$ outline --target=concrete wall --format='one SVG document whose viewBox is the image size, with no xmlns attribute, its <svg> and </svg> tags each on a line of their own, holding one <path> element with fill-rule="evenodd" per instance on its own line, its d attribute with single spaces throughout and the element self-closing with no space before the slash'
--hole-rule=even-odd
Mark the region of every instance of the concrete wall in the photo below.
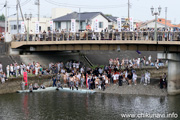
<svg viewBox="0 0 180 120">
<path fill-rule="evenodd" d="M 41 31 L 44 31 L 44 29 L 47 33 L 48 29 L 49 25 L 50 27 L 49 21 L 51 21 L 51 18 L 40 18 L 39 26 L 41 26 Z M 17 25 L 16 20 L 16 18 L 9 18 L 8 21 L 9 25 L 8 23 L 8 32 L 11 34 L 17 34 L 17 29 L 12 29 L 12 27 L 10 26 Z M 38 21 L 37 18 L 32 18 L 29 22 L 29 30 L 32 30 L 34 34 L 35 28 L 35 22 Z M 21 23 L 22 19 L 19 19 L 19 25 L 21 25 Z M 25 21 L 25 25 L 27 29 L 27 21 Z M 21 29 L 19 29 L 20 34 L 21 33 Z"/>
<path fill-rule="evenodd" d="M 106 28 L 108 28 L 108 24 L 109 24 L 108 20 L 101 15 L 99 15 L 94 18 L 92 20 L 91 28 L 94 29 L 95 25 L 95 21 L 98 20 L 99 22 L 103 22 L 103 28 L 99 28 L 99 32 L 100 32 Z"/>
<path fill-rule="evenodd" d="M 52 19 L 54 19 L 65 15 L 69 13 L 70 13 L 74 12 L 70 9 L 68 8 L 53 8 L 52 11 Z"/>
<path fill-rule="evenodd" d="M 154 28 L 155 26 L 155 22 L 151 22 L 146 25 L 142 26 L 139 27 L 142 28 Z M 158 23 L 157 24 L 157 28 L 162 28 L 166 26 Z"/>
<path fill-rule="evenodd" d="M 13 78 L 11 79 L 10 79 L 3 84 L 0 84 L 0 94 L 13 93 L 14 93 L 18 90 L 22 90 L 21 89 L 20 85 L 22 81 L 22 78 Z M 31 84 L 38 83 L 39 85 L 43 84 L 47 86 L 51 86 L 52 85 L 52 81 L 50 81 L 51 77 L 52 76 L 43 76 L 42 78 L 36 77 L 28 77 L 28 83 L 33 83 Z"/>
</svg>

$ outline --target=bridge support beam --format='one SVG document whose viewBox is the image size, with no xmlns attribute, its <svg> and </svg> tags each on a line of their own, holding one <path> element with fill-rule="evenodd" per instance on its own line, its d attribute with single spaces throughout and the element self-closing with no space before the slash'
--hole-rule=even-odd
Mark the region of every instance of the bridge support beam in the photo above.
<svg viewBox="0 0 180 120">
<path fill-rule="evenodd" d="M 158 53 L 158 58 L 161 59 L 167 59 L 168 61 L 168 93 L 169 95 L 173 95 L 180 94 L 180 53 L 160 53 L 159 55 Z"/>
</svg>

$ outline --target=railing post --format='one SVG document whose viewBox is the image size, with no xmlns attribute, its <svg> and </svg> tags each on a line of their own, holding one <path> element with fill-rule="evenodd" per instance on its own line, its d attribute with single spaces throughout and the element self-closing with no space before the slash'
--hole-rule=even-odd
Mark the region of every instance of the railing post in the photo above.
<svg viewBox="0 0 180 120">
<path fill-rule="evenodd" d="M 86 40 L 88 40 L 88 32 L 86 32 Z"/>
<path fill-rule="evenodd" d="M 98 37 L 97 36 L 98 40 L 101 40 L 101 33 L 99 32 L 97 33 Z"/>
<path fill-rule="evenodd" d="M 114 40 L 114 32 L 112 30 L 112 40 Z"/>
<path fill-rule="evenodd" d="M 51 41 L 53 41 L 53 30 L 51 36 Z"/>
<path fill-rule="evenodd" d="M 64 31 L 63 33 L 63 42 L 64 40 Z"/>
<path fill-rule="evenodd" d="M 132 40 L 135 40 L 134 32 L 132 32 L 133 36 Z"/>
<path fill-rule="evenodd" d="M 44 39 L 46 42 L 46 32 L 44 35 Z"/>
<path fill-rule="evenodd" d="M 149 34 L 149 30 L 148 32 L 148 39 L 146 40 L 150 40 Z"/>
<path fill-rule="evenodd" d="M 177 40 L 177 38 L 176 34 L 177 36 L 176 32 L 175 30 L 173 37 L 174 35 L 173 40 Z"/>
<path fill-rule="evenodd" d="M 76 33 L 73 33 L 74 37 L 73 41 L 74 40 L 75 42 L 76 38 Z"/>
<path fill-rule="evenodd" d="M 122 40 L 122 32 L 120 32 L 120 40 Z"/>
</svg>

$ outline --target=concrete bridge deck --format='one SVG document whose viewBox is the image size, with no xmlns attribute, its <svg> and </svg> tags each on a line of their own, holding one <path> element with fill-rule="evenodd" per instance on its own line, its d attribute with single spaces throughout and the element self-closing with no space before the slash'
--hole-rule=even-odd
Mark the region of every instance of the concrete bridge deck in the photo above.
<svg viewBox="0 0 180 120">
<path fill-rule="evenodd" d="M 166 50 L 170 51 L 174 52 L 172 51 L 180 52 L 180 41 L 153 41 L 143 40 L 145 41 L 139 40 L 75 40 L 73 41 L 25 41 L 11 42 L 11 48 L 15 49 L 20 48 L 27 50 L 27 51 L 31 49 L 29 48 L 33 48 L 34 51 L 46 51 L 46 50 L 50 51 L 54 51 L 75 50 L 118 50 L 116 49 L 125 50 L 132 50 L 151 51 L 166 51 Z"/>
<path fill-rule="evenodd" d="M 42 34 L 30 34 L 28 38 L 27 36 L 29 35 L 24 34 L 20 34 L 12 35 L 12 37 L 11 48 L 15 49 L 20 48 L 28 50 L 31 46 L 32 47 L 36 50 L 40 51 L 51 50 L 104 50 L 108 50 L 119 49 L 119 47 L 123 50 L 149 50 L 158 51 L 158 50 L 162 51 L 167 50 L 180 51 L 178 46 L 180 45 L 180 32 L 157 32 L 157 40 L 154 39 L 154 36 L 155 32 L 143 31 L 139 32 L 135 32 L 101 32 L 99 33 L 89 32 L 71 33 L 65 32 L 50 34 L 52 33 Z M 131 46 L 133 45 L 134 47 Z"/>
</svg>

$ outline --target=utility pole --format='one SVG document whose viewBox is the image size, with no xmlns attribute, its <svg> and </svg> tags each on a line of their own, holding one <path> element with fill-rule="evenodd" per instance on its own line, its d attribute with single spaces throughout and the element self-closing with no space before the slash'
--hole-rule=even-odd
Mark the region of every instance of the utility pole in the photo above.
<svg viewBox="0 0 180 120">
<path fill-rule="evenodd" d="M 5 5 L 6 9 L 5 7 L 5 40 L 7 43 L 7 0 L 6 0 Z"/>
<path fill-rule="evenodd" d="M 165 7 L 165 31 L 167 28 L 167 7 Z"/>
<path fill-rule="evenodd" d="M 40 0 L 38 0 L 38 21 L 40 21 Z"/>
<path fill-rule="evenodd" d="M 38 21 L 40 21 L 40 0 L 36 0 L 35 3 L 36 6 L 37 4 L 38 8 L 38 15 L 37 13 L 38 17 Z"/>
<path fill-rule="evenodd" d="M 17 35 L 19 32 L 19 19 L 18 8 L 18 4 L 19 4 L 18 0 L 17 1 L 16 9 L 17 11 Z"/>
<path fill-rule="evenodd" d="M 22 20 L 25 22 L 24 18 L 21 7 L 19 0 L 18 1 L 18 2 L 21 14 Z M 24 26 L 25 28 L 25 32 L 26 30 L 26 25 Z"/>
<path fill-rule="evenodd" d="M 128 21 L 130 17 L 130 0 L 128 0 Z"/>
<path fill-rule="evenodd" d="M 79 33 L 81 28 L 80 21 L 80 16 L 81 18 L 80 14 L 81 8 L 79 8 Z"/>
</svg>

